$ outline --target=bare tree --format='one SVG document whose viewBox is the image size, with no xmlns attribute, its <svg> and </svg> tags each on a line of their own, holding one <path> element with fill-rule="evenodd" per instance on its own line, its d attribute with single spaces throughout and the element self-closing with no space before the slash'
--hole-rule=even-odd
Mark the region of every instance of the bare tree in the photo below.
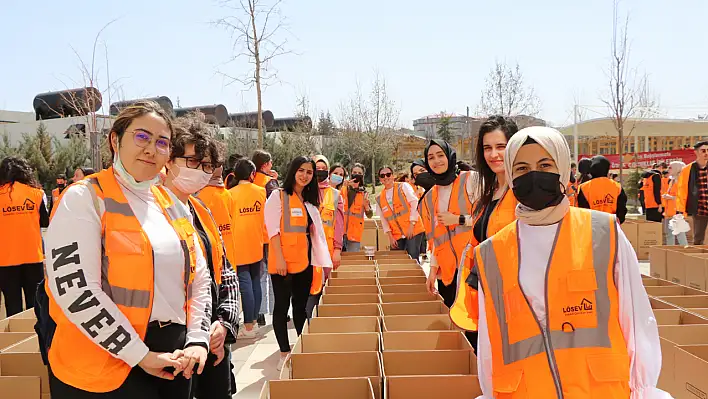
<svg viewBox="0 0 708 399">
<path fill-rule="evenodd" d="M 221 72 L 223 76 L 229 80 L 229 84 L 237 82 L 245 86 L 248 91 L 255 86 L 257 95 L 257 111 L 258 147 L 263 148 L 264 133 L 262 117 L 262 89 L 277 80 L 277 72 L 272 65 L 272 61 L 276 58 L 291 52 L 286 49 L 287 39 L 278 38 L 280 32 L 285 29 L 284 20 L 280 13 L 280 5 L 282 0 L 222 0 L 223 7 L 237 14 L 216 20 L 216 25 L 230 32 L 234 43 L 233 47 L 235 52 L 230 61 L 243 57 L 247 58 L 253 69 L 241 76 L 236 76 Z"/>
<path fill-rule="evenodd" d="M 518 63 L 513 67 L 504 62 L 496 61 L 494 66 L 485 81 L 485 85 L 478 108 L 478 113 L 485 115 L 495 115 L 513 116 L 522 115 L 535 116 L 539 114 L 541 106 L 540 100 L 536 95 L 532 86 L 527 86 L 524 81 L 524 78 Z"/>
</svg>

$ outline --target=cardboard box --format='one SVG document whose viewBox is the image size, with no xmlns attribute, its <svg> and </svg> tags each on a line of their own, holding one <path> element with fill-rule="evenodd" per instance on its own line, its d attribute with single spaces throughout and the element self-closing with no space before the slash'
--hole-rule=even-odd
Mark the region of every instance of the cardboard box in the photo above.
<svg viewBox="0 0 708 399">
<path fill-rule="evenodd" d="M 685 271 L 686 280 L 685 281 L 685 285 L 698 290 L 706 291 L 708 280 L 708 254 L 698 254 L 696 255 L 691 255 L 686 258 Z"/>
<path fill-rule="evenodd" d="M 436 350 L 434 351 L 384 351 L 382 355 L 383 361 L 383 369 L 384 375 L 388 377 L 397 376 L 426 375 L 477 375 L 476 358 L 473 351 L 465 350 Z"/>
<path fill-rule="evenodd" d="M 656 297 L 673 296 L 700 295 L 708 295 L 706 292 L 692 288 L 680 285 L 675 285 L 671 286 L 666 286 L 644 287 L 648 295 Z"/>
<path fill-rule="evenodd" d="M 416 269 L 420 269 L 422 272 L 422 268 L 416 263 L 408 263 L 406 264 L 379 264 L 378 267 L 379 272 L 385 270 L 401 270 Z"/>
<path fill-rule="evenodd" d="M 644 276 L 642 276 L 642 280 L 643 284 L 645 287 L 666 286 L 673 286 L 677 285 L 677 284 L 667 280 Z"/>
<path fill-rule="evenodd" d="M 413 302 L 417 302 L 442 301 L 442 296 L 431 294 L 426 292 L 424 293 L 384 294 L 381 295 L 381 303 Z"/>
<path fill-rule="evenodd" d="M 24 352 L 6 352 L 0 353 L 0 372 L 3 377 L 39 377 L 40 381 L 40 394 L 49 393 L 49 384 L 47 367 L 43 363 L 40 353 L 37 351 L 36 353 Z M 3 398 L 4 391 L 0 391 Z"/>
<path fill-rule="evenodd" d="M 337 270 L 331 272 L 330 279 L 339 279 L 337 278 L 352 279 L 364 278 L 368 279 L 377 278 L 377 274 L 375 270 L 373 271 L 341 271 Z"/>
<path fill-rule="evenodd" d="M 379 266 L 379 269 L 381 269 L 381 265 L 404 265 L 419 266 L 418 260 L 410 259 L 392 258 L 384 257 L 382 258 L 375 258 L 376 262 Z"/>
<path fill-rule="evenodd" d="M 683 325 L 704 324 L 708 324 L 708 318 L 701 317 L 701 316 L 678 309 L 665 309 L 661 310 L 654 310 L 654 315 L 659 326 L 668 325 Z"/>
<path fill-rule="evenodd" d="M 329 399 L 333 398 L 344 399 L 371 399 L 375 398 L 373 388 L 371 382 L 368 378 L 339 378 L 337 379 L 313 379 L 291 380 L 274 380 L 266 381 L 260 394 L 259 399 Z"/>
<path fill-rule="evenodd" d="M 410 257 L 407 253 L 407 252 L 400 250 L 380 250 L 375 253 L 375 258 L 386 257 L 396 257 L 401 258 L 410 259 Z"/>
<path fill-rule="evenodd" d="M 670 392 L 677 398 L 708 398 L 708 367 L 708 345 L 689 345 L 687 346 L 679 346 L 675 352 L 675 391 Z"/>
<path fill-rule="evenodd" d="M 415 268 L 401 269 L 379 270 L 378 273 L 379 278 L 407 277 L 413 277 L 417 276 L 426 277 L 425 273 L 422 268 L 414 267 Z"/>
<path fill-rule="evenodd" d="M 664 279 L 666 278 L 666 255 L 667 247 L 663 246 L 654 246 L 649 249 L 650 275 L 653 277 Z"/>
<path fill-rule="evenodd" d="M 0 334 L 0 352 L 2 352 L 7 348 L 14 345 L 35 335 L 34 333 L 26 332 L 4 332 Z"/>
<path fill-rule="evenodd" d="M 36 323 L 36 319 L 22 318 L 13 318 L 0 319 L 0 332 L 28 332 L 33 333 L 35 332 L 34 327 Z"/>
<path fill-rule="evenodd" d="M 347 352 L 380 352 L 380 340 L 379 333 L 339 333 L 337 334 L 304 334 L 299 337 L 293 349 L 292 353 L 321 353 L 326 352 L 330 353 Z"/>
<path fill-rule="evenodd" d="M 320 304 L 378 304 L 380 300 L 378 294 L 324 294 L 320 299 Z"/>
<path fill-rule="evenodd" d="M 667 274 L 666 279 L 677 284 L 686 285 L 686 270 L 685 266 L 687 261 L 687 254 L 695 254 L 704 253 L 703 249 L 691 247 L 684 248 L 678 248 L 666 252 L 667 262 Z"/>
<path fill-rule="evenodd" d="M 677 345 L 702 345 L 708 343 L 708 325 L 685 325 L 681 326 L 659 326 L 659 332 L 662 355 L 662 368 L 657 387 L 668 392 L 676 393 L 679 389 L 676 384 L 676 380 L 677 376 L 675 375 L 676 367 L 675 359 L 677 350 Z"/>
<path fill-rule="evenodd" d="M 8 319 L 27 319 L 36 320 L 36 316 L 34 310 L 35 309 L 28 309 L 21 312 L 7 318 Z"/>
<path fill-rule="evenodd" d="M 379 294 L 379 287 L 375 285 L 366 286 L 362 285 L 358 285 L 356 286 L 327 286 L 324 291 L 325 295 L 328 294 Z"/>
<path fill-rule="evenodd" d="M 630 243 L 637 253 L 638 248 L 638 228 L 635 220 L 631 220 L 627 219 L 625 223 L 621 224 L 621 228 Z"/>
<path fill-rule="evenodd" d="M 388 303 L 379 305 L 381 309 L 381 315 L 384 316 L 407 315 L 447 314 L 449 314 L 449 309 L 441 301 L 429 301 L 425 302 L 410 302 Z"/>
<path fill-rule="evenodd" d="M 361 243 L 361 250 L 363 251 L 365 247 L 372 247 L 378 249 L 377 239 L 378 233 L 376 229 L 364 229 L 362 236 Z"/>
<path fill-rule="evenodd" d="M 386 285 L 380 286 L 380 290 L 383 294 L 406 293 L 428 293 L 427 288 L 425 284 L 401 284 L 399 285 Z"/>
<path fill-rule="evenodd" d="M 315 308 L 315 317 L 345 317 L 368 316 L 380 317 L 380 313 L 379 304 L 355 304 L 353 305 L 320 305 Z"/>
<path fill-rule="evenodd" d="M 0 376 L 0 390 L 3 399 L 39 399 L 41 394 L 41 378 L 38 376 Z"/>
<path fill-rule="evenodd" d="M 364 264 L 360 263 L 356 265 L 341 265 L 335 270 L 333 272 L 341 273 L 345 275 L 350 272 L 376 272 L 377 268 L 375 264 Z M 342 276 L 345 277 L 347 276 Z"/>
<path fill-rule="evenodd" d="M 366 285 L 370 286 L 373 285 L 377 285 L 377 280 L 374 276 L 374 278 L 334 278 L 328 279 L 327 285 L 332 286 L 347 286 L 362 285 Z"/>
<path fill-rule="evenodd" d="M 697 296 L 679 296 L 661 297 L 660 299 L 670 304 L 674 305 L 678 307 L 687 309 L 698 308 L 708 308 L 708 295 L 703 295 Z"/>
<path fill-rule="evenodd" d="M 639 220 L 636 222 L 638 229 L 638 238 L 637 243 L 639 248 L 646 247 L 648 252 L 649 247 L 662 245 L 663 241 L 662 227 L 662 223 L 643 220 Z"/>
<path fill-rule="evenodd" d="M 384 229 L 377 230 L 378 248 L 379 251 L 387 251 L 391 249 L 390 243 L 388 235 L 382 230 Z"/>
<path fill-rule="evenodd" d="M 444 387 L 444 399 L 467 399 L 483 395 L 476 375 L 449 375 L 445 376 L 393 376 L 385 378 L 384 399 L 422 399 L 437 398 L 441 397 L 441 387 Z"/>
<path fill-rule="evenodd" d="M 382 348 L 383 352 L 390 351 L 412 351 L 435 350 L 474 350 L 462 331 L 406 331 L 404 332 L 384 332 Z"/>
<path fill-rule="evenodd" d="M 345 258 L 346 259 L 342 259 L 340 265 L 343 266 L 375 266 L 375 265 L 373 260 L 363 260 L 365 261 L 355 259 L 351 259 Z"/>
<path fill-rule="evenodd" d="M 692 309 L 689 309 L 689 311 L 693 313 L 703 317 L 708 318 L 708 309 L 701 309 L 696 308 Z"/>
<path fill-rule="evenodd" d="M 38 336 L 35 334 L 30 337 L 24 340 L 20 341 L 15 344 L 5 348 L 2 351 L 2 353 L 40 353 L 39 345 Z"/>
<path fill-rule="evenodd" d="M 651 308 L 654 310 L 672 309 L 674 310 L 679 309 L 678 306 L 669 303 L 662 299 L 651 297 L 649 297 Z"/>
<path fill-rule="evenodd" d="M 303 327 L 303 334 L 339 333 L 363 333 L 370 332 L 377 333 L 381 331 L 379 317 L 363 316 L 361 317 L 319 317 L 313 318 Z"/>
<path fill-rule="evenodd" d="M 373 387 L 375 398 L 380 399 L 382 395 L 382 376 L 381 359 L 378 352 L 348 352 L 344 353 L 305 353 L 291 354 L 281 374 L 281 380 L 288 379 L 338 378 L 365 377 L 370 379 Z"/>
<path fill-rule="evenodd" d="M 380 286 L 392 285 L 405 284 L 425 284 L 427 279 L 423 276 L 411 276 L 409 277 L 380 277 L 378 280 Z"/>
<path fill-rule="evenodd" d="M 448 314 L 439 314 L 437 315 L 414 315 L 392 316 L 383 316 L 383 330 L 388 332 L 389 331 L 440 331 L 451 330 L 458 331 L 454 324 L 452 322 Z"/>
</svg>

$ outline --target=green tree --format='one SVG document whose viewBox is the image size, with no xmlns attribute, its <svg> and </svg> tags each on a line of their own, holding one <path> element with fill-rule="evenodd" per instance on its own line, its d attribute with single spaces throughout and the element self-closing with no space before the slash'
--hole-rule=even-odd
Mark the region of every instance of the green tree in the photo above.
<svg viewBox="0 0 708 399">
<path fill-rule="evenodd" d="M 439 116 L 439 120 L 438 124 L 437 135 L 443 140 L 451 144 L 452 135 L 453 135 L 451 124 L 451 115 L 444 113 L 446 112 L 441 112 Z"/>
<path fill-rule="evenodd" d="M 69 173 L 77 168 L 86 166 L 90 158 L 90 153 L 86 139 L 72 134 L 67 142 L 63 142 L 56 138 L 54 140 L 55 152 L 52 182 L 57 174 L 65 173 Z"/>
<path fill-rule="evenodd" d="M 18 155 L 20 150 L 11 144 L 9 134 L 5 133 L 2 134 L 0 142 L 0 160 L 6 157 Z"/>
<path fill-rule="evenodd" d="M 335 132 L 336 127 L 333 119 L 329 111 L 327 113 L 321 112 L 317 125 L 317 134 L 325 136 L 333 136 Z"/>
</svg>

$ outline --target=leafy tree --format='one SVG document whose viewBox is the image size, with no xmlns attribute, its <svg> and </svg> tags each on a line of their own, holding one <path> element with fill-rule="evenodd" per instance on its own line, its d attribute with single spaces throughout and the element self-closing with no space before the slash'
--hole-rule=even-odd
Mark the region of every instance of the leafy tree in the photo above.
<svg viewBox="0 0 708 399">
<path fill-rule="evenodd" d="M 1 137 L 3 138 L 0 142 L 0 160 L 10 156 L 14 156 L 19 154 L 19 150 L 11 144 L 9 134 L 3 133 Z"/>
<path fill-rule="evenodd" d="M 451 144 L 452 135 L 453 135 L 451 124 L 451 115 L 441 112 L 439 116 L 439 120 L 438 124 L 437 135 L 443 140 Z"/>
<path fill-rule="evenodd" d="M 333 119 L 329 111 L 325 114 L 323 111 L 320 115 L 317 125 L 317 130 L 316 128 L 318 134 L 324 136 L 330 136 L 334 135 L 336 127 Z"/>
</svg>

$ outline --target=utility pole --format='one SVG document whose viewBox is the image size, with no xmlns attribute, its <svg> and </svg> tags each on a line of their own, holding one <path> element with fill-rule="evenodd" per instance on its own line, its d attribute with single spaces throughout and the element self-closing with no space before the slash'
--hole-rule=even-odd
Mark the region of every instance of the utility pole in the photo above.
<svg viewBox="0 0 708 399">
<path fill-rule="evenodd" d="M 472 153 L 473 149 L 472 142 L 472 137 L 470 129 L 469 116 L 469 111 L 470 109 L 468 105 L 466 108 L 466 117 L 465 121 L 466 125 L 466 131 L 467 139 L 468 137 L 470 143 L 469 148 L 469 153 L 467 159 L 468 160 L 472 161 Z M 463 146 L 464 144 L 464 139 L 463 141 Z"/>
<path fill-rule="evenodd" d="M 578 164 L 579 160 L 579 146 L 578 139 L 579 141 L 578 132 L 578 126 L 579 120 L 578 116 L 579 112 L 579 108 L 578 104 L 574 104 L 574 124 L 573 128 L 574 144 L 574 158 L 576 165 Z"/>
</svg>

